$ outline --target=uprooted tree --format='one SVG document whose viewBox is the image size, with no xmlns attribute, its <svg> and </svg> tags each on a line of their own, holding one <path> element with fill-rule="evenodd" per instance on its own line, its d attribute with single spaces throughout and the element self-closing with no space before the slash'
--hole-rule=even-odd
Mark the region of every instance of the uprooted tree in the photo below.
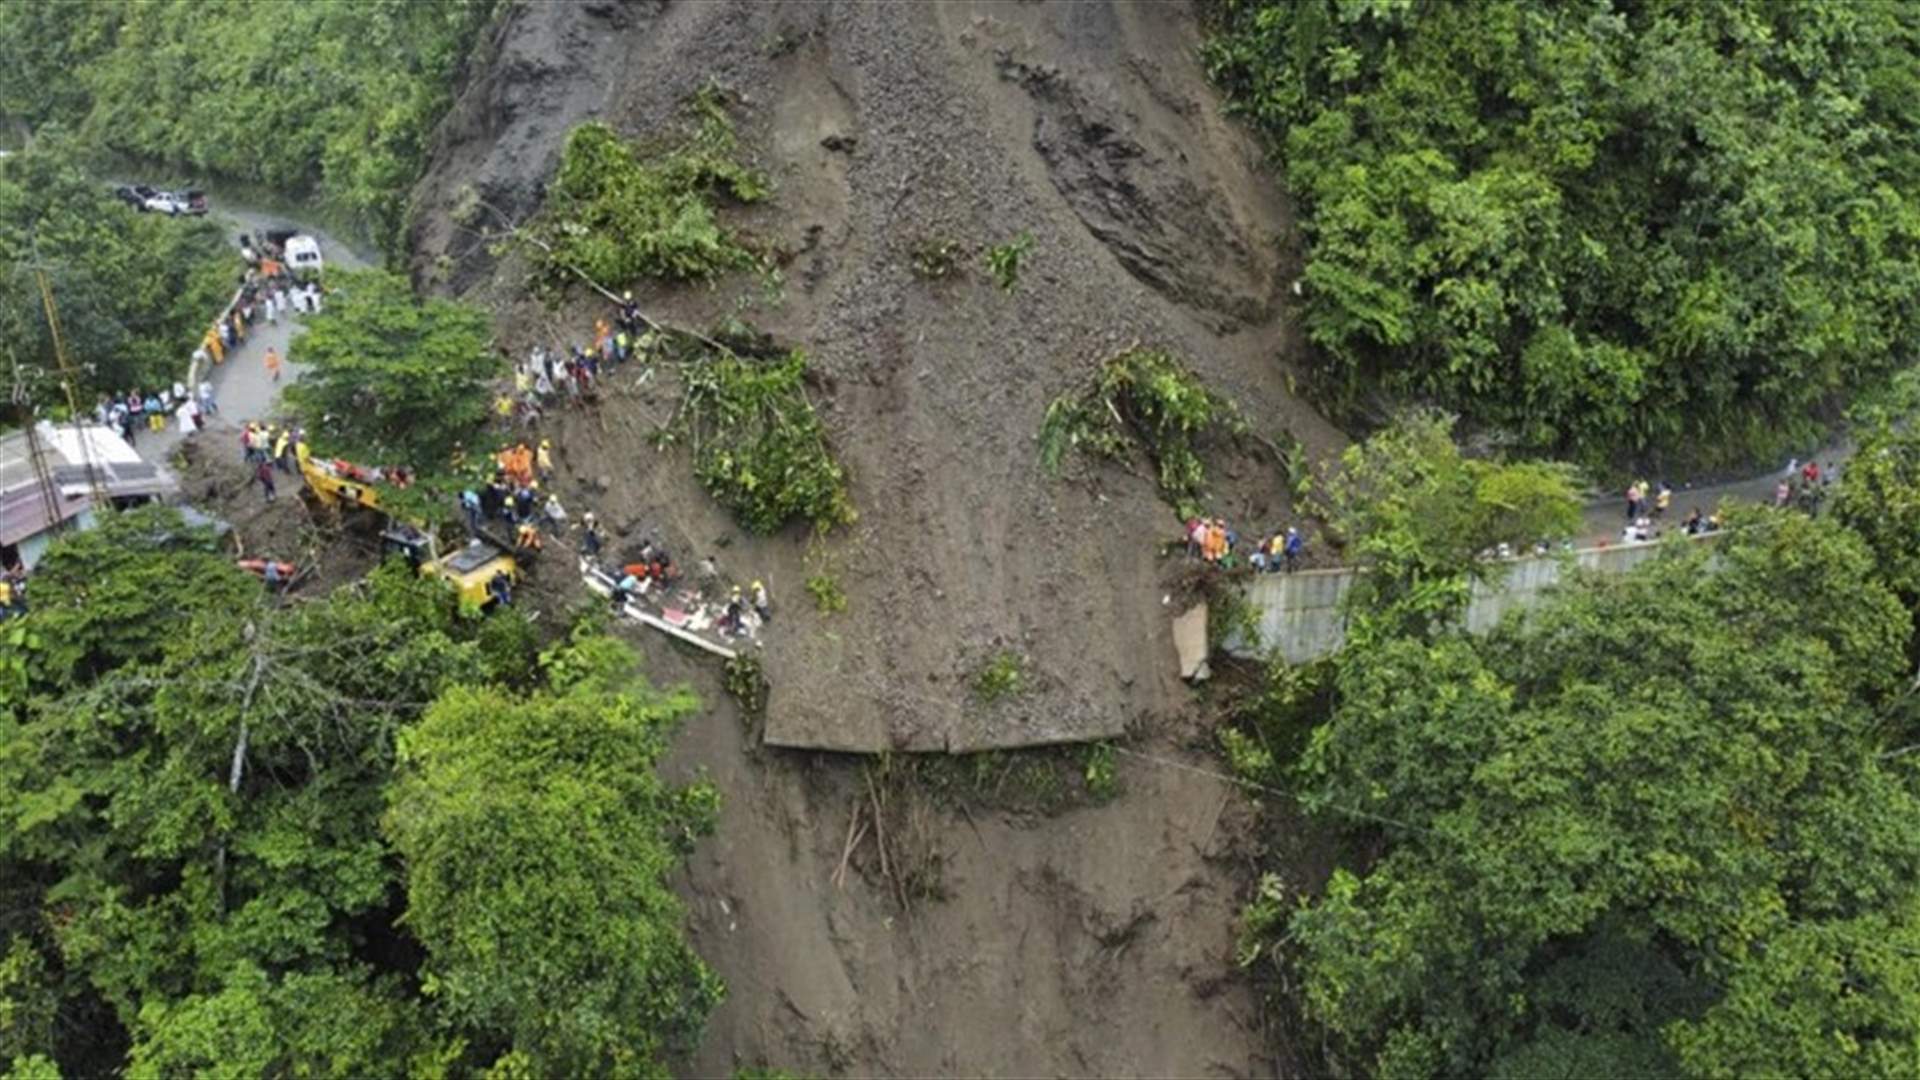
<svg viewBox="0 0 1920 1080">
<path fill-rule="evenodd" d="M 1125 462 L 1135 453 L 1144 454 L 1154 467 L 1160 492 L 1183 518 L 1198 512 L 1205 493 L 1205 468 L 1199 452 L 1207 440 L 1236 437 L 1247 432 L 1247 424 L 1231 401 L 1210 389 L 1170 352 L 1133 347 L 1102 362 L 1085 385 L 1050 402 L 1039 433 L 1041 467 L 1057 474 L 1068 451 L 1077 449 L 1098 457 Z"/>
</svg>

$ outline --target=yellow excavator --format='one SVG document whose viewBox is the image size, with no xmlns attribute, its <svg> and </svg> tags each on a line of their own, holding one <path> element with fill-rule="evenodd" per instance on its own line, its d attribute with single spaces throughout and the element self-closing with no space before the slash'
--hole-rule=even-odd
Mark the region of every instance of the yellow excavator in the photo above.
<svg viewBox="0 0 1920 1080">
<path fill-rule="evenodd" d="M 461 602 L 484 610 L 505 598 L 494 580 L 504 574 L 508 588 L 520 581 L 520 568 L 509 546 L 484 532 L 456 550 L 442 554 L 435 532 L 419 520 L 404 520 L 380 508 L 381 485 L 399 480 L 388 470 L 358 466 L 340 459 L 323 459 L 313 456 L 304 441 L 296 445 L 296 455 L 306 487 L 318 504 L 334 510 L 363 509 L 379 512 L 385 520 L 379 533 L 387 553 L 403 555 L 424 576 L 439 578 L 453 587 Z"/>
</svg>

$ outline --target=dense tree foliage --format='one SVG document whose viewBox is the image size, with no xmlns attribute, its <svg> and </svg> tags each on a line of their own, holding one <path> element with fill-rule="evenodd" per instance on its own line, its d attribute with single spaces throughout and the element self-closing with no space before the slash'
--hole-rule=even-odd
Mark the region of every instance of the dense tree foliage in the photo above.
<svg viewBox="0 0 1920 1080">
<path fill-rule="evenodd" d="M 382 270 L 330 276 L 328 306 L 307 320 L 307 330 L 292 344 L 292 359 L 311 367 L 284 393 L 323 450 L 365 460 L 433 467 L 446 460 L 453 446 L 485 419 L 490 401 L 487 382 L 502 369 L 500 359 L 490 347 L 490 324 L 485 310 L 456 301 L 417 298 L 405 277 Z"/>
<path fill-rule="evenodd" d="M 249 3 L 22 0 L 0 6 L 0 116 L 36 129 L 55 119 L 77 127 L 97 146 L 210 174 L 261 184 L 290 196 L 308 194 L 357 219 L 391 251 L 398 250 L 407 191 L 422 166 L 429 132 L 450 101 L 452 80 L 471 42 L 497 6 L 495 0 L 364 0 L 354 3 L 271 4 Z"/>
<path fill-rule="evenodd" d="M 0 669 L 0 1055 L 56 1062 L 66 1074 L 332 1075 L 470 1074 L 507 1060 L 538 1076 L 570 1072 L 577 1061 L 563 1019 L 589 1023 L 590 1034 L 619 1039 L 631 1070 L 657 1069 L 657 1050 L 697 1024 L 719 989 L 680 939 L 680 912 L 662 886 L 675 848 L 711 814 L 711 790 L 665 788 L 651 770 L 666 732 L 694 703 L 647 689 L 622 646 L 588 629 L 538 655 L 531 625 L 510 610 L 484 618 L 461 614 L 441 586 L 393 566 L 324 598 L 283 606 L 169 511 L 137 511 L 55 544 L 35 574 L 33 613 L 5 625 L 14 662 Z M 540 989 L 516 1015 L 485 996 L 501 987 Z M 594 1027 L 581 1001 L 622 1008 L 606 1027 Z"/>
<path fill-rule="evenodd" d="M 1453 420 L 1435 412 L 1410 412 L 1345 451 L 1337 462 L 1325 465 L 1308 501 L 1344 546 L 1343 560 L 1369 569 L 1352 596 L 1355 606 L 1352 634 L 1363 635 L 1388 627 L 1396 631 L 1445 626 L 1463 611 L 1472 579 L 1499 573 L 1503 564 L 1481 558 L 1502 542 L 1523 553 L 1539 541 L 1558 541 L 1572 535 L 1581 522 L 1573 471 L 1553 462 L 1492 460 L 1464 457 L 1452 437 Z"/>
<path fill-rule="evenodd" d="M 1590 462 L 1650 450 L 1699 459 L 1773 447 L 1803 435 L 1820 407 L 1889 371 L 1920 331 L 1920 141 L 1920 8 L 1881 0 L 1856 3 L 1602 0 L 1465 3 L 1441 0 L 1221 0 L 1207 57 L 1237 110 L 1271 136 L 1308 239 L 1304 320 L 1335 388 L 1351 403 L 1378 390 L 1447 405 L 1530 446 L 1563 450 Z"/>
<path fill-rule="evenodd" d="M 657 1059 L 667 1040 L 691 1036 L 720 995 L 719 983 L 691 951 L 679 932 L 683 909 L 663 880 L 677 861 L 676 843 L 711 825 L 711 789 L 671 790 L 653 771 L 675 722 L 697 706 L 689 694 L 642 697 L 628 690 L 632 655 L 608 637 L 577 644 L 550 671 L 554 693 L 507 704 L 489 689 L 467 688 L 444 695 L 400 741 L 401 779 L 389 791 L 388 833 L 408 865 L 408 925 L 430 950 L 424 986 L 451 1016 L 476 1029 L 494 1031 L 543 1075 L 632 1075 Z"/>
<path fill-rule="evenodd" d="M 60 400 L 54 350 L 34 269 L 44 269 L 55 297 L 69 356 L 80 371 L 79 393 L 167 385 L 184 374 L 190 354 L 235 287 L 240 263 L 210 222 L 135 213 L 81 171 L 75 139 L 49 129 L 24 152 L 0 160 L 0 335 L 37 403 L 46 406 Z"/>
<path fill-rule="evenodd" d="M 1908 694 L 1911 614 L 1887 585 L 1869 547 L 1844 527 L 1789 511 L 1741 518 L 1710 550 L 1680 544 L 1627 577 L 1583 578 L 1491 636 L 1382 634 L 1357 641 L 1332 661 L 1331 718 L 1314 730 L 1293 774 L 1308 808 L 1367 832 L 1378 858 L 1336 870 L 1321 896 L 1302 909 L 1256 904 L 1254 934 L 1286 935 L 1310 1015 L 1331 1031 L 1347 1064 L 1390 1075 L 1911 1075 L 1920 1068 L 1920 776 L 1912 757 L 1891 751 L 1914 735 L 1899 706 Z"/>
</svg>

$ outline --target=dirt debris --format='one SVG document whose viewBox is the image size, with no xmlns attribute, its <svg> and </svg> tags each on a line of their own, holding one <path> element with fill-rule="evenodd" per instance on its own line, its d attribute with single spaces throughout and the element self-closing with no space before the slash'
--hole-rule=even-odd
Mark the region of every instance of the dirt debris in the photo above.
<svg viewBox="0 0 1920 1080">
<path fill-rule="evenodd" d="M 1225 121 L 1197 65 L 1194 14 L 1182 4 L 959 2 L 936 5 L 521 4 L 507 11 L 460 94 L 416 198 L 414 274 L 426 284 L 493 305 L 508 349 L 581 340 L 603 307 L 584 298 L 554 313 L 527 296 L 525 264 L 443 209 L 480 198 L 516 223 L 536 212 L 568 129 L 596 118 L 643 142 L 672 134 L 684 100 L 711 82 L 733 99 L 743 144 L 775 178 L 773 198 L 733 217 L 780 265 L 777 279 L 742 275 L 710 288 L 635 288 L 642 307 L 682 325 L 713 326 L 735 315 L 812 357 L 819 406 L 850 474 L 860 522 L 828 538 L 823 560 L 803 532 L 750 538 L 697 487 L 682 451 L 655 449 L 649 437 L 675 400 L 664 380 L 611 388 L 599 412 L 550 415 L 567 507 L 665 536 L 683 563 L 715 553 L 727 574 L 767 581 L 777 611 L 767 637 L 765 743 L 828 750 L 971 750 L 1132 736 L 1159 759 L 1214 766 L 1187 748 L 1196 705 L 1178 677 L 1158 547 L 1179 529 L 1145 472 L 1105 466 L 1074 482 L 1044 477 L 1033 441 L 1048 402 L 1129 342 L 1166 347 L 1242 408 L 1265 438 L 1296 437 L 1317 456 L 1344 438 L 1288 390 L 1299 334 L 1288 313 L 1291 222 L 1248 137 Z M 1233 965 L 1234 918 L 1249 888 L 1244 814 L 1226 807 L 1220 779 L 1123 756 L 1119 798 L 1046 816 L 946 805 L 920 806 L 945 898 L 902 905 L 894 869 L 898 810 L 854 812 L 877 801 L 855 759 L 762 746 L 722 688 L 719 669 L 636 630 L 656 680 L 692 683 L 710 707 L 680 738 L 671 768 L 710 775 L 725 796 L 717 835 L 701 844 L 681 878 L 697 946 L 731 991 L 681 1071 L 712 1076 L 757 1063 L 827 1073 L 1178 1075 L 1295 1072 L 1264 1043 L 1253 994 Z M 1208 462 L 1216 512 L 1253 534 L 1291 513 L 1282 472 L 1259 444 Z M 1014 648 L 1033 671 L 1032 690 L 983 708 L 968 685 L 982 655 Z M 1000 291 L 981 260 L 986 249 L 1023 234 L 1035 238 L 1014 290 Z M 825 563 L 848 598 L 845 612 L 817 611 L 803 585 Z M 925 273 L 926 251 L 950 251 L 937 276 Z"/>
</svg>

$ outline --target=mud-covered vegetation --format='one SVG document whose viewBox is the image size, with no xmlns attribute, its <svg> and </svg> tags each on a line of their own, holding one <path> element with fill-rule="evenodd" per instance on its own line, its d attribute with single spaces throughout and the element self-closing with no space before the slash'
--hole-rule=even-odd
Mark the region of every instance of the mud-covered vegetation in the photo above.
<svg viewBox="0 0 1920 1080">
<path fill-rule="evenodd" d="M 709 353 L 679 366 L 686 391 L 677 420 L 660 434 L 666 443 L 684 439 L 692 452 L 697 478 L 713 497 L 732 511 L 741 524 L 755 533 L 770 534 L 795 521 L 805 521 L 822 531 L 853 522 L 856 514 L 847 489 L 846 471 L 833 455 L 824 428 L 805 390 L 807 359 L 797 350 L 772 360 L 747 359 L 729 352 Z"/>
<path fill-rule="evenodd" d="M 0 6 L 0 116 L 33 131 L 55 121 L 79 132 L 88 145 L 212 177 L 223 177 L 271 188 L 287 199 L 310 195 L 337 214 L 354 219 L 390 253 L 399 251 L 408 189 L 423 167 L 430 130 L 451 101 L 452 78 L 496 7 L 496 0 L 248 5 L 103 0 L 96 3 L 22 0 Z"/>
<path fill-rule="evenodd" d="M 756 264 L 757 256 L 738 235 L 717 218 L 720 199 L 746 204 L 764 198 L 770 189 L 767 178 L 740 161 L 733 128 L 717 93 L 698 94 L 691 107 L 695 124 L 691 133 L 677 144 L 652 148 L 633 145 L 601 122 L 582 125 L 569 134 L 545 212 L 535 230 L 544 245 L 541 261 L 549 281 L 570 285 L 576 269 L 592 279 L 616 288 L 647 278 L 681 281 L 700 280 Z"/>
<path fill-rule="evenodd" d="M 1135 453 L 1144 453 L 1154 467 L 1161 493 L 1183 516 L 1198 509 L 1205 492 L 1205 466 L 1199 453 L 1205 440 L 1243 434 L 1247 423 L 1231 401 L 1209 389 L 1172 354 L 1159 350 L 1131 349 L 1109 358 L 1098 367 L 1088 385 L 1055 399 L 1048 407 L 1039 433 L 1041 465 L 1049 473 L 1058 473 L 1069 450 L 1078 450 L 1103 458 L 1126 461 Z"/>
<path fill-rule="evenodd" d="M 690 694 L 651 689 L 627 646 L 584 624 L 542 650 L 535 626 L 513 608 L 480 619 L 458 611 L 449 592 L 398 563 L 334 592 L 283 604 L 174 511 L 140 509 L 58 541 L 35 571 L 33 612 L 0 628 L 0 826 L 0 1056 L 23 1075 L 403 1075 L 628 1075 L 660 1072 L 664 1056 L 694 1035 L 723 988 L 687 945 L 667 876 L 715 815 L 717 794 L 706 785 L 668 786 L 654 770 L 673 728 L 698 707 Z"/>
<path fill-rule="evenodd" d="M 1269 135 L 1307 238 L 1303 315 L 1333 402 L 1363 407 L 1382 394 L 1443 404 L 1526 445 L 1596 462 L 1648 452 L 1705 460 L 1780 449 L 1804 436 L 1835 400 L 1888 373 L 1920 329 L 1920 8 L 1896 3 L 1365 3 L 1337 0 L 1222 0 L 1206 61 L 1237 112 Z"/>
</svg>

